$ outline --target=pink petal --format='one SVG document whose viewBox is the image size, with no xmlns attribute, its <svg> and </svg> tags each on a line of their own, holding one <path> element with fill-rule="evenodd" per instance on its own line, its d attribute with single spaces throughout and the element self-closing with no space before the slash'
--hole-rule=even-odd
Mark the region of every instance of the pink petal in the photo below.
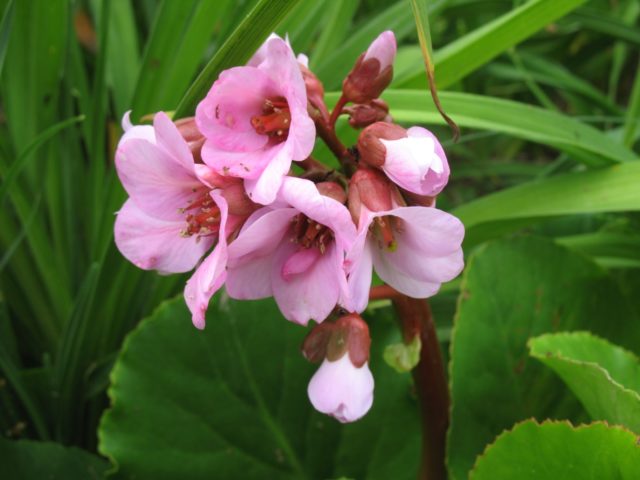
<svg viewBox="0 0 640 480">
<path fill-rule="evenodd" d="M 301 248 L 296 244 L 286 242 L 281 244 L 275 254 L 271 279 L 274 297 L 283 315 L 289 320 L 304 325 L 311 319 L 321 322 L 329 315 L 338 302 L 341 293 L 340 286 L 341 282 L 346 283 L 346 278 L 341 281 L 340 276 L 345 277 L 341 260 L 336 257 L 336 246 L 333 242 L 325 252 L 313 264 L 309 269 L 297 275 L 286 278 L 282 275 L 283 267 L 291 257 Z"/>
<path fill-rule="evenodd" d="M 196 178 L 192 168 L 188 170 L 165 150 L 145 140 L 139 139 L 133 139 L 121 143 L 116 153 L 116 163 L 117 171 L 124 188 L 137 205 L 149 215 L 166 220 L 184 220 L 184 215 L 178 212 L 178 209 L 188 206 L 190 200 L 195 200 L 199 194 L 192 191 L 199 188 L 202 195 L 202 183 Z"/>
<path fill-rule="evenodd" d="M 336 240 L 343 250 L 348 250 L 356 239 L 356 229 L 350 214 L 346 207 L 338 201 L 320 194 L 313 182 L 305 179 L 290 177 L 285 177 L 282 184 L 279 195 L 281 199 L 311 219 L 330 228 L 334 232 Z"/>
<path fill-rule="evenodd" d="M 373 399 L 374 380 L 367 363 L 357 369 L 349 359 L 350 355 L 346 354 L 336 361 L 332 362 L 325 359 L 310 381 L 308 388 L 308 395 L 312 404 L 318 411 L 332 416 L 343 423 L 352 422 L 359 419 L 367 413 L 372 405 Z"/>
<path fill-rule="evenodd" d="M 367 50 L 363 59 L 364 62 L 370 58 L 376 58 L 380 63 L 380 70 L 383 70 L 387 67 L 393 64 L 397 50 L 395 37 L 392 31 L 385 31 L 378 36 L 372 43 Z"/>
<path fill-rule="evenodd" d="M 178 129 L 168 116 L 163 112 L 158 112 L 154 117 L 154 127 L 157 141 L 157 145 L 165 149 L 175 161 L 181 164 L 186 171 L 191 171 L 194 167 L 194 162 L 192 153 L 188 145 L 180 133 Z"/>
<path fill-rule="evenodd" d="M 318 248 L 302 248 L 296 253 L 295 253 L 288 258 L 282 268 L 281 275 L 285 281 L 289 281 L 294 280 L 295 276 L 302 274 L 309 270 L 322 255 Z"/>
<path fill-rule="evenodd" d="M 187 282 L 184 293 L 186 303 L 192 314 L 192 321 L 197 328 L 202 329 L 205 325 L 205 314 L 211 297 L 222 285 L 226 279 L 227 247 L 226 234 L 220 234 L 217 245 L 208 257 L 203 261 L 194 274 Z M 221 217 L 220 226 L 220 232 L 227 232 L 228 207 L 225 199 L 218 192 L 212 191 L 211 196 L 220 210 Z"/>
<path fill-rule="evenodd" d="M 273 265 L 274 252 L 280 244 L 288 241 L 285 235 L 289 228 L 291 219 L 297 212 L 291 208 L 273 210 L 265 207 L 255 212 L 249 218 L 238 236 L 229 246 L 228 274 L 226 285 L 227 291 L 232 298 L 239 299 L 253 299 L 264 298 L 272 295 L 271 276 Z"/>
<path fill-rule="evenodd" d="M 373 264 L 371 246 L 367 238 L 368 228 L 365 228 L 359 235 L 352 249 L 347 255 L 348 269 L 349 273 L 348 280 L 349 291 L 348 304 L 344 306 L 350 311 L 361 313 L 366 309 L 369 299 L 369 295 L 372 279 Z"/>
<path fill-rule="evenodd" d="M 223 71 L 206 96 L 198 105 L 196 109 L 196 123 L 203 134 L 212 145 L 222 150 L 242 152 L 253 151 L 264 147 L 268 140 L 268 136 L 258 134 L 251 123 L 251 117 L 262 114 L 262 109 L 265 99 L 278 95 L 278 90 L 268 74 L 255 67 L 236 67 Z M 208 163 L 206 154 L 203 150 L 203 160 Z"/>
<path fill-rule="evenodd" d="M 446 213 L 431 207 L 402 207 L 387 213 L 405 220 L 400 231 L 396 231 L 397 248 L 393 252 L 377 246 L 373 248 L 373 263 L 377 273 L 387 283 L 403 293 L 416 298 L 425 298 L 436 293 L 441 283 L 452 280 L 460 273 L 464 265 L 461 244 L 464 233 L 464 228 L 458 219 Z"/>
<path fill-rule="evenodd" d="M 204 144 L 202 150 L 203 161 L 220 175 L 241 178 L 247 178 L 254 179 L 259 177 L 262 173 L 265 167 L 279 152 L 286 144 L 281 144 L 274 147 L 249 151 L 229 151 L 221 149 L 216 146 L 211 142 L 207 140 Z"/>
<path fill-rule="evenodd" d="M 266 59 L 267 53 L 267 45 L 272 39 L 276 39 L 283 40 L 280 36 L 272 32 L 258 49 L 247 63 L 247 66 L 252 66 L 257 67 Z"/>
<path fill-rule="evenodd" d="M 139 209 L 133 201 L 129 198 L 118 213 L 115 224 L 115 243 L 123 256 L 140 268 L 147 270 L 154 269 L 164 273 L 182 273 L 192 269 L 213 243 L 213 239 L 208 237 L 202 238 L 198 241 L 195 237 L 181 237 L 180 232 L 185 226 L 184 221 L 180 222 L 165 221 L 149 216 Z"/>
<path fill-rule="evenodd" d="M 450 171 L 444 151 L 436 138 L 427 130 L 420 127 L 412 127 L 407 131 L 408 137 L 395 140 L 381 140 L 386 149 L 385 163 L 382 168 L 389 178 L 401 187 L 416 194 L 434 196 L 438 194 L 447 183 Z"/>
<path fill-rule="evenodd" d="M 258 177 L 254 179 L 246 177 L 245 186 L 248 196 L 253 201 L 265 205 L 273 203 L 282 183 L 284 177 L 289 171 L 291 164 L 291 158 L 290 151 L 287 144 L 276 147 L 272 147 L 272 152 L 277 154 L 268 160 L 268 162 Z"/>
<path fill-rule="evenodd" d="M 155 132 L 152 126 L 146 125 L 132 125 L 130 118 L 131 111 L 127 111 L 124 115 L 121 123 L 124 133 L 119 142 L 119 146 L 128 140 L 136 138 L 146 140 L 155 144 L 156 140 Z"/>
</svg>

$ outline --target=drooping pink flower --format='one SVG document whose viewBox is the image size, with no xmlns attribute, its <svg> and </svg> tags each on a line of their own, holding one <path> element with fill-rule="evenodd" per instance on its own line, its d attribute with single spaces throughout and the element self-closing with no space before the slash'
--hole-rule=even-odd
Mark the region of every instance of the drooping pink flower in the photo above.
<svg viewBox="0 0 640 480">
<path fill-rule="evenodd" d="M 352 70 L 343 81 L 343 94 L 346 100 L 359 104 L 368 102 L 379 97 L 392 80 L 393 74 L 393 63 L 396 53 L 396 40 L 392 31 L 385 31 L 378 36 L 358 59 Z"/>
<path fill-rule="evenodd" d="M 181 273 L 193 269 L 203 256 L 215 245 L 213 252 L 199 267 L 194 277 L 200 280 L 199 289 L 194 289 L 194 278 L 187 284 L 187 302 L 192 311 L 194 323 L 199 329 L 204 326 L 204 310 L 213 290 L 217 289 L 224 279 L 224 267 L 226 263 L 226 237 L 236 230 L 252 211 L 249 200 L 241 197 L 242 186 L 240 180 L 223 178 L 206 166 L 194 163 L 192 151 L 176 126 L 163 112 L 155 114 L 153 126 L 131 126 L 126 116 L 123 123 L 126 131 L 119 143 L 116 154 L 116 166 L 119 177 L 129 197 L 117 215 L 115 226 L 115 242 L 122 254 L 138 267 L 148 270 L 154 269 L 162 273 Z"/>
<path fill-rule="evenodd" d="M 309 180 L 291 177 L 285 177 L 276 202 L 255 212 L 247 221 L 238 236 L 230 246 L 226 287 L 230 297 L 238 299 L 255 299 L 273 296 L 284 316 L 291 321 L 306 325 L 310 318 L 322 322 L 348 291 L 344 266 L 345 253 L 351 246 L 357 232 L 347 209 L 340 201 L 321 194 L 318 187 Z M 328 188 L 330 194 L 334 188 Z"/>
<path fill-rule="evenodd" d="M 310 381 L 308 388 L 308 395 L 314 408 L 321 412 L 332 416 L 343 423 L 356 421 L 367 413 L 373 402 L 374 380 L 367 363 L 358 368 L 353 365 L 348 355 L 344 354 L 340 359 L 333 361 L 325 359 Z"/>
<path fill-rule="evenodd" d="M 400 126 L 383 122 L 377 122 L 364 129 L 358 140 L 358 150 L 363 161 L 369 165 L 381 168 L 390 179 L 398 186 L 410 192 L 421 195 L 434 196 L 441 192 L 448 182 L 450 171 L 445 153 L 437 139 L 431 132 L 421 127 L 413 127 L 405 130 Z"/>
<path fill-rule="evenodd" d="M 313 362 L 323 362 L 309 383 L 308 392 L 311 403 L 318 411 L 332 416 L 344 423 L 357 420 L 366 414 L 373 402 L 374 380 L 368 365 L 370 346 L 371 341 L 367 324 L 361 317 L 355 314 L 349 314 L 333 322 L 327 322 L 317 325 L 306 337 L 301 350 L 306 358 Z"/>
<path fill-rule="evenodd" d="M 315 126 L 307 111 L 307 99 L 304 82 L 299 65 L 289 45 L 279 37 L 273 35 L 261 48 L 247 66 L 232 68 L 223 72 L 196 109 L 196 119 L 198 126 L 206 138 L 202 151 L 203 161 L 222 175 L 245 179 L 245 186 L 252 200 L 265 205 L 273 202 L 284 177 L 289 170 L 292 160 L 305 160 L 311 152 L 315 141 Z"/>
<path fill-rule="evenodd" d="M 462 271 L 464 264 L 461 245 L 464 235 L 464 225 L 455 217 L 434 207 L 402 206 L 399 196 L 380 172 L 366 169 L 358 171 L 351 179 L 349 199 L 349 207 L 358 222 L 358 235 L 347 261 L 350 266 L 349 280 L 351 309 L 360 312 L 366 308 L 374 268 L 380 278 L 398 291 L 413 298 L 426 298 L 436 294 L 442 283 L 452 280 Z"/>
</svg>

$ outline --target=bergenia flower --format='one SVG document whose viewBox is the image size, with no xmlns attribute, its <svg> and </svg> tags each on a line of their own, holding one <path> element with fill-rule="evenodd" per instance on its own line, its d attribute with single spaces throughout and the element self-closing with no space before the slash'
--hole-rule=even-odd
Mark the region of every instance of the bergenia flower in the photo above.
<svg viewBox="0 0 640 480">
<path fill-rule="evenodd" d="M 369 165 L 382 169 L 389 178 L 398 186 L 410 192 L 421 195 L 434 196 L 441 192 L 448 182 L 450 171 L 445 153 L 435 136 L 429 131 L 421 127 L 413 127 L 406 130 L 397 125 L 384 122 L 377 122 L 364 129 L 361 133 L 358 140 L 358 150 L 361 156 L 361 160 Z"/>
<path fill-rule="evenodd" d="M 262 47 L 247 66 L 232 68 L 223 72 L 197 107 L 196 120 L 199 128 L 206 138 L 202 151 L 203 161 L 221 175 L 245 179 L 245 186 L 252 201 L 267 205 L 273 202 L 284 176 L 288 173 L 292 160 L 304 160 L 311 154 L 315 140 L 315 126 L 307 111 L 307 99 L 304 82 L 299 65 L 289 45 L 279 37 L 273 35 Z"/>
<path fill-rule="evenodd" d="M 464 227 L 456 217 L 433 207 L 403 206 L 399 193 L 380 172 L 370 169 L 360 169 L 351 179 L 349 195 L 349 207 L 358 225 L 358 237 L 348 256 L 351 309 L 362 312 L 366 307 L 374 268 L 380 278 L 401 293 L 414 298 L 426 298 L 436 294 L 442 283 L 452 280 L 462 271 L 464 265 L 461 245 L 464 235 Z"/>
<path fill-rule="evenodd" d="M 187 287 L 187 302 L 192 311 L 194 324 L 201 329 L 204 325 L 204 311 L 214 288 L 218 288 L 224 279 L 224 267 L 226 263 L 226 237 L 236 230 L 252 211 L 251 202 L 243 197 L 241 180 L 223 178 L 206 166 L 194 163 L 192 151 L 176 126 L 163 112 L 155 114 L 153 126 L 131 126 L 126 116 L 123 125 L 126 131 L 119 143 L 116 154 L 116 166 L 119 177 L 129 197 L 117 216 L 115 224 L 115 242 L 122 254 L 135 265 L 146 270 L 154 269 L 162 273 L 181 273 L 193 269 L 203 256 L 215 245 L 213 252 L 197 270 L 195 278 L 202 280 L 196 289 L 192 278 Z"/>
<path fill-rule="evenodd" d="M 312 378 L 308 387 L 308 393 L 311 403 L 318 411 L 332 416 L 343 423 L 355 421 L 365 415 L 373 404 L 374 380 L 368 365 L 370 346 L 371 341 L 367 324 L 362 318 L 355 314 L 349 314 L 333 322 L 325 322 L 315 327 L 307 336 L 302 347 L 302 351 L 306 358 L 313 362 L 323 362 Z"/>
<path fill-rule="evenodd" d="M 257 299 L 273 296 L 284 316 L 291 321 L 306 325 L 311 318 L 322 322 L 348 292 L 344 264 L 345 252 L 350 249 L 355 238 L 356 230 L 348 210 L 340 200 L 340 191 L 345 196 L 344 191 L 335 184 L 315 184 L 308 180 L 286 176 L 275 204 L 260 209 L 253 213 L 229 248 L 229 257 L 226 288 L 230 296 L 237 299 Z"/>
<path fill-rule="evenodd" d="M 368 102 L 379 97 L 384 90 L 391 82 L 393 75 L 393 64 L 397 50 L 395 37 L 392 31 L 385 31 L 379 35 L 359 58 L 351 71 L 343 82 L 343 95 L 345 100 L 359 104 Z"/>
</svg>

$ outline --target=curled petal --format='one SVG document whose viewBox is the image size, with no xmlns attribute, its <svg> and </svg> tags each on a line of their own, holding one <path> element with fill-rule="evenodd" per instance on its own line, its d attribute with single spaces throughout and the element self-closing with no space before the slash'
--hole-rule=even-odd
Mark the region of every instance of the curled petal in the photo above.
<svg viewBox="0 0 640 480">
<path fill-rule="evenodd" d="M 220 234 L 215 248 L 200 265 L 186 284 L 184 294 L 187 305 L 192 314 L 192 321 L 197 328 L 203 329 L 205 325 L 205 314 L 211 297 L 222 285 L 226 278 L 226 267 L 228 255 L 226 234 L 227 230 L 228 209 L 226 201 L 219 192 L 213 191 L 211 196 L 220 210 Z"/>
</svg>

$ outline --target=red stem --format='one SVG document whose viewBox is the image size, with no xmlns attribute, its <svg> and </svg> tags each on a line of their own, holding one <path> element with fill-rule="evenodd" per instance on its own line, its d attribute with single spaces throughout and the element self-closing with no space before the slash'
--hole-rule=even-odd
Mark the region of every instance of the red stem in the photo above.
<svg viewBox="0 0 640 480">
<path fill-rule="evenodd" d="M 342 112 L 343 107 L 346 105 L 347 101 L 343 93 L 332 111 L 329 121 L 329 127 L 331 130 L 335 130 L 335 124 L 339 116 Z"/>
<path fill-rule="evenodd" d="M 416 334 L 420 334 L 421 344 L 420 361 L 412 373 L 416 384 L 422 419 L 422 458 L 419 480 L 446 480 L 447 476 L 445 460 L 446 435 L 449 423 L 449 391 L 442 356 L 430 307 L 426 300 L 414 299 L 402 295 L 393 298 L 393 305 L 401 320 L 406 341 L 411 340 Z"/>
<path fill-rule="evenodd" d="M 380 285 L 371 287 L 369 296 L 369 300 L 378 300 L 391 299 L 404 295 L 399 292 L 388 285 L 384 284 L 385 285 Z"/>
</svg>

